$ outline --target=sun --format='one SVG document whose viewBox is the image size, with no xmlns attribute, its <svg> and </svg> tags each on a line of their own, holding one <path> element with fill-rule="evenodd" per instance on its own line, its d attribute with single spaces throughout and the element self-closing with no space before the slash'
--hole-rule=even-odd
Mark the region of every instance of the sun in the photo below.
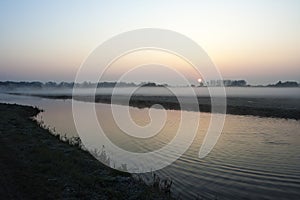
<svg viewBox="0 0 300 200">
<path fill-rule="evenodd" d="M 196 80 L 200 83 L 203 81 L 201 80 L 203 79 L 199 78 Z"/>
</svg>

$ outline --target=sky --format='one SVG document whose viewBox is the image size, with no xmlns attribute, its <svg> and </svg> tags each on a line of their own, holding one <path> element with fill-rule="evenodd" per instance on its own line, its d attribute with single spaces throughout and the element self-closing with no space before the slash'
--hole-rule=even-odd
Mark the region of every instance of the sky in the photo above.
<svg viewBox="0 0 300 200">
<path fill-rule="evenodd" d="M 93 50 L 100 44 L 114 36 L 124 32 L 142 28 L 158 28 L 171 30 L 182 34 L 193 40 L 201 46 L 219 69 L 224 79 L 245 79 L 251 84 L 261 84 L 277 82 L 279 80 L 293 80 L 300 81 L 300 0 L 212 0 L 208 1 L 194 0 L 174 0 L 170 1 L 152 0 L 112 1 L 68 0 L 46 0 L 42 1 L 34 0 L 1 0 L 0 5 L 0 80 L 23 80 L 28 81 L 32 80 L 45 81 L 73 81 L 80 66 Z M 148 72 L 140 70 L 140 78 L 147 79 Z M 171 75 L 163 70 L 158 74 L 168 77 Z"/>
</svg>

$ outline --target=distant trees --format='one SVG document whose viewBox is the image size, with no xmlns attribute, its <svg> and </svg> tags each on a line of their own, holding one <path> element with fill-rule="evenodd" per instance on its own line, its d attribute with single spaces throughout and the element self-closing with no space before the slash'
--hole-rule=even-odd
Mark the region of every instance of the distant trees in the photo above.
<svg viewBox="0 0 300 200">
<path fill-rule="evenodd" d="M 152 82 L 143 82 L 139 84 L 122 82 L 105 82 L 93 83 L 85 81 L 81 83 L 67 82 L 62 82 L 58 83 L 51 81 L 44 83 L 36 81 L 30 82 L 20 81 L 22 82 L 8 81 L 0 82 L 0 89 L 8 90 L 28 88 L 28 89 L 57 88 L 57 89 L 66 88 L 72 89 L 74 86 L 82 88 L 95 88 L 93 87 L 102 88 L 125 87 L 138 87 L 136 86 L 145 87 L 167 87 L 167 84 L 159 84 Z M 207 82 L 207 86 L 212 87 L 217 87 L 221 86 L 230 87 L 244 87 L 249 86 L 245 80 L 212 80 L 209 82 Z M 279 81 L 275 84 L 271 84 L 264 86 L 260 87 L 300 87 L 299 83 L 295 81 Z M 195 84 L 190 86 L 195 87 Z"/>
<path fill-rule="evenodd" d="M 131 87 L 138 86 L 134 83 L 120 82 L 116 83 L 118 82 L 99 82 L 97 85 L 98 88 L 105 87 L 117 87 L 115 86 L 120 87 Z"/>
<path fill-rule="evenodd" d="M 53 88 L 57 87 L 57 83 L 55 82 L 46 82 L 44 85 L 44 86 L 49 88 Z"/>
<path fill-rule="evenodd" d="M 169 85 L 167 84 L 158 84 L 151 82 L 141 82 L 143 83 L 139 84 L 139 86 L 144 87 L 166 87 Z"/>
<path fill-rule="evenodd" d="M 74 82 L 69 82 L 71 83 L 66 82 L 62 82 L 58 84 L 57 87 L 62 88 L 73 88 L 74 86 Z"/>
<path fill-rule="evenodd" d="M 229 87 L 242 87 L 251 86 L 250 84 L 249 86 L 245 80 L 209 80 L 211 81 L 207 82 L 207 86 L 212 87 L 218 87 L 222 86 Z M 260 85 L 260 87 L 300 87 L 300 85 L 298 82 L 294 81 L 279 81 L 275 84 L 270 84 L 263 86 L 264 85 Z"/>
<path fill-rule="evenodd" d="M 157 87 L 156 83 L 148 82 L 150 83 L 142 83 L 141 86 L 144 87 Z"/>
<path fill-rule="evenodd" d="M 21 88 L 33 88 L 37 89 L 42 88 L 43 84 L 43 83 L 35 81 L 31 82 L 24 82 L 26 81 L 18 82 L 10 81 L 6 81 L 4 82 L 0 82 L 0 87 L 8 89 Z"/>
<path fill-rule="evenodd" d="M 283 81 L 279 81 L 275 84 L 271 84 L 267 86 L 272 87 L 298 87 L 300 86 L 298 82 L 294 81 L 289 81 L 281 82 Z"/>
<path fill-rule="evenodd" d="M 207 82 L 207 85 L 211 87 L 225 86 L 228 87 L 243 87 L 247 86 L 247 82 L 244 80 L 210 80 L 210 82 Z"/>
<path fill-rule="evenodd" d="M 162 84 L 164 85 L 149 82 L 145 83 L 138 84 L 138 85 L 134 83 L 118 82 L 104 82 L 94 83 L 85 81 L 81 83 L 67 82 L 62 82 L 58 83 L 51 81 L 44 83 L 35 81 L 33 82 L 25 82 L 23 81 L 19 82 L 9 81 L 1 82 L 0 80 L 0 88 L 8 90 L 11 90 L 21 88 L 35 89 L 50 88 L 52 89 L 57 88 L 61 89 L 62 88 L 68 88 L 72 89 L 74 86 L 82 88 L 94 88 L 92 87 L 103 88 L 122 87 L 134 87 L 138 86 L 147 87 L 160 87 L 167 86 L 167 84 Z"/>
<path fill-rule="evenodd" d="M 231 80 L 231 85 L 229 86 L 238 87 L 243 87 L 247 85 L 247 82 L 244 80 L 233 80 L 232 82 Z"/>
</svg>

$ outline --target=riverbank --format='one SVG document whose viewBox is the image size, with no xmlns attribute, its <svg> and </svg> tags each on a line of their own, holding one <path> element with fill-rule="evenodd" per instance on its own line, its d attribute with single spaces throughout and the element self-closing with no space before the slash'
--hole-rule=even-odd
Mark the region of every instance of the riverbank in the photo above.
<svg viewBox="0 0 300 200">
<path fill-rule="evenodd" d="M 78 146 L 70 145 L 66 142 L 61 141 L 58 137 L 45 130 L 31 118 L 35 116 L 41 111 L 37 108 L 12 104 L 4 104 L 0 103 L 0 169 L 1 173 L 0 180 L 0 198 L 3 199 L 170 199 L 166 194 L 153 187 L 136 180 L 130 174 L 114 170 L 102 164 L 87 152 L 82 150 Z"/>
<path fill-rule="evenodd" d="M 227 114 L 240 115 L 249 115 L 261 117 L 267 117 L 280 118 L 300 120 L 300 106 L 298 98 L 288 98 L 268 97 L 264 98 L 252 97 L 226 97 L 227 105 Z M 174 110 L 180 110 L 197 111 L 198 109 L 202 112 L 211 112 L 211 101 L 210 97 L 198 97 L 198 107 L 194 105 L 189 103 L 191 101 L 190 97 L 184 97 L 183 106 L 182 108 L 175 96 L 154 96 L 132 95 L 130 99 L 129 105 L 134 107 L 143 108 L 148 108 L 155 104 L 161 104 L 165 109 Z M 91 96 L 85 95 L 76 96 L 72 97 L 72 94 L 61 94 L 29 93 L 9 93 L 15 95 L 24 95 L 35 96 L 44 98 L 61 99 L 73 99 L 81 101 L 104 103 L 109 104 L 111 103 L 111 95 L 96 95 L 95 100 Z M 118 96 L 114 96 L 114 103 L 122 105 L 127 105 L 126 98 L 128 97 L 120 95 Z"/>
</svg>

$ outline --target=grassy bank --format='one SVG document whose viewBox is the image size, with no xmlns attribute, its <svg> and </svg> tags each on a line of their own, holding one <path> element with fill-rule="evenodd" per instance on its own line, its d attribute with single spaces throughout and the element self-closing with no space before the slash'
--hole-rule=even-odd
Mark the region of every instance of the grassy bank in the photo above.
<svg viewBox="0 0 300 200">
<path fill-rule="evenodd" d="M 0 198 L 3 199 L 170 199 L 167 195 L 161 192 L 156 188 L 148 186 L 141 182 L 134 180 L 130 174 L 117 171 L 107 167 L 96 160 L 89 153 L 82 150 L 76 146 L 71 146 L 67 142 L 63 142 L 46 130 L 40 127 L 32 118 L 41 111 L 33 107 L 8 104 L 0 104 L 0 169 L 1 173 L 0 180 Z"/>
</svg>

